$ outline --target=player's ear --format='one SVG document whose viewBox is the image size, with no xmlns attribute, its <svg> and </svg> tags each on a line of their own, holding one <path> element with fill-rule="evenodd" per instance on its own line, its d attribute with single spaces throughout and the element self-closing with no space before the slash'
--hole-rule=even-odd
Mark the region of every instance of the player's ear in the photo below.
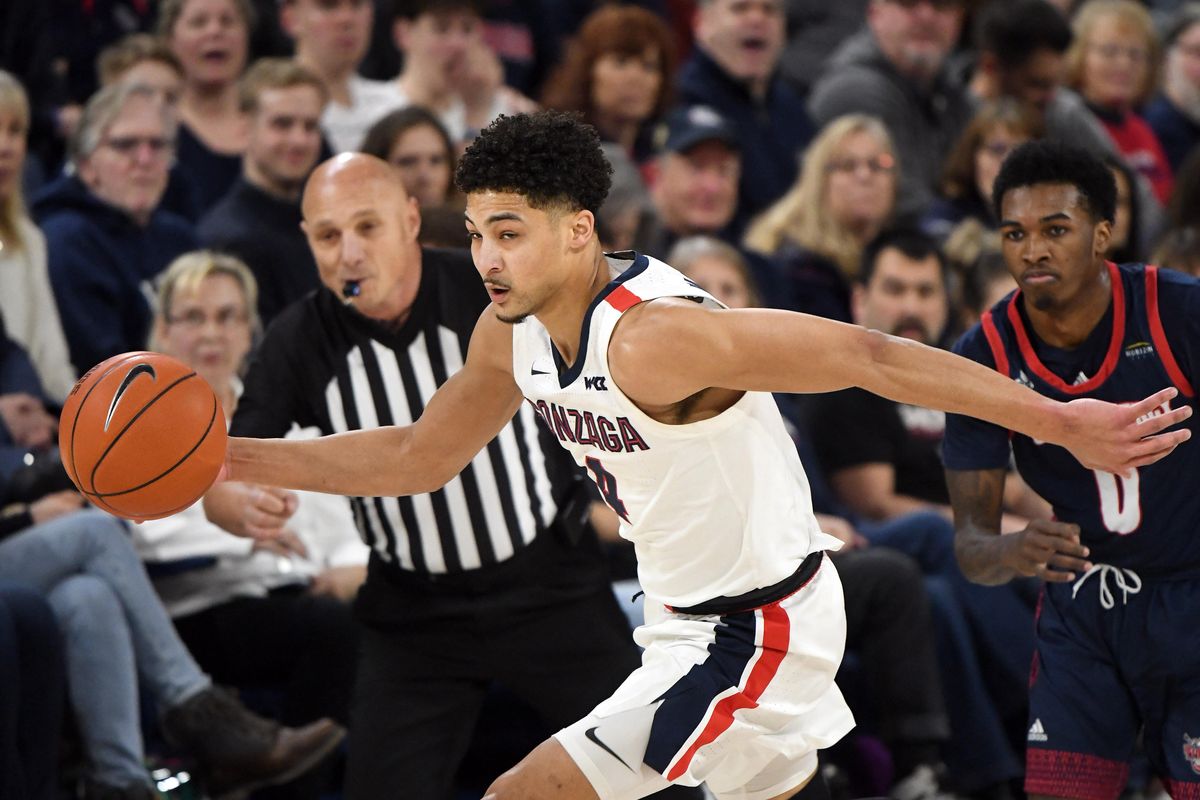
<svg viewBox="0 0 1200 800">
<path fill-rule="evenodd" d="M 575 248 L 584 247 L 595 235 L 595 217 L 591 211 L 583 209 L 574 213 L 570 218 L 569 238 L 571 246 Z"/>
<path fill-rule="evenodd" d="M 1094 251 L 1097 255 L 1102 256 L 1107 252 L 1112 236 L 1112 223 L 1107 220 L 1100 220 L 1095 226 L 1093 234 L 1093 247 Z"/>
</svg>

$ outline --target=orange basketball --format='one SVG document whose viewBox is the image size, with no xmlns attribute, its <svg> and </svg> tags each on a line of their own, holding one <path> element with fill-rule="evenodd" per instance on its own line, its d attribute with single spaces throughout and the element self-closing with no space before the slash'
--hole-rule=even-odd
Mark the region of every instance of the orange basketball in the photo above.
<svg viewBox="0 0 1200 800">
<path fill-rule="evenodd" d="M 196 502 L 214 482 L 225 457 L 227 435 L 224 411 L 210 386 L 194 370 L 166 355 L 148 352 L 132 352 L 115 356 L 90 369 L 76 384 L 68 396 L 60 418 L 59 441 L 63 464 L 75 485 L 96 507 L 135 521 L 158 518 L 181 511 Z"/>
</svg>

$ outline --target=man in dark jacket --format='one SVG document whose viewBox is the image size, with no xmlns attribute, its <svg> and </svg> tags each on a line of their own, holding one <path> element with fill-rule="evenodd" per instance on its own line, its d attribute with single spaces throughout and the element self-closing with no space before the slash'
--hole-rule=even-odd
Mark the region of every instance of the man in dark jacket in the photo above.
<svg viewBox="0 0 1200 800">
<path fill-rule="evenodd" d="M 174 120 L 151 88 L 119 85 L 102 90 L 89 101 L 71 150 L 74 174 L 47 187 L 34 203 L 33 212 L 47 239 L 50 276 L 73 364 L 80 374 L 111 355 L 144 348 L 152 319 L 148 297 L 151 282 L 175 257 L 197 246 L 194 230 L 185 220 L 158 208 L 168 179 L 175 134 Z"/>
</svg>

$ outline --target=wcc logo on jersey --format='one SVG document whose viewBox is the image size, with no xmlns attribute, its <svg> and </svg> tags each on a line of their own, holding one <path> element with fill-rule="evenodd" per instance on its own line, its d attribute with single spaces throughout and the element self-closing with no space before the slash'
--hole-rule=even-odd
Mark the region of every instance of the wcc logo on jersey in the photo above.
<svg viewBox="0 0 1200 800">
<path fill-rule="evenodd" d="M 1191 767 L 1194 773 L 1200 774 L 1200 737 L 1195 738 L 1191 737 L 1185 732 L 1183 735 L 1183 740 L 1182 751 L 1185 759 Z"/>
</svg>

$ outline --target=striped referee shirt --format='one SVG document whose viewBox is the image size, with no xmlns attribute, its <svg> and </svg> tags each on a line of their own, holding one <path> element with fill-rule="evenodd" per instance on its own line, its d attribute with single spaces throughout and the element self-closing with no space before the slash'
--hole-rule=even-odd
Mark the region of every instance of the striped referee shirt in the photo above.
<svg viewBox="0 0 1200 800">
<path fill-rule="evenodd" d="M 328 289 L 320 289 L 284 310 L 268 328 L 250 363 L 243 394 L 231 427 L 231 435 L 260 438 L 282 437 L 293 424 L 318 427 L 325 434 L 391 425 L 406 425 L 417 419 L 438 387 L 463 366 L 471 334 L 488 298 L 466 251 L 424 249 L 420 288 L 407 321 L 398 329 L 390 329 L 347 308 Z M 456 478 L 434 493 L 394 498 L 349 498 L 360 534 L 380 559 L 403 570 L 429 574 L 458 573 L 506 561 L 551 526 L 575 483 L 575 465 L 541 425 L 529 405 L 525 403 L 511 422 Z"/>
</svg>

